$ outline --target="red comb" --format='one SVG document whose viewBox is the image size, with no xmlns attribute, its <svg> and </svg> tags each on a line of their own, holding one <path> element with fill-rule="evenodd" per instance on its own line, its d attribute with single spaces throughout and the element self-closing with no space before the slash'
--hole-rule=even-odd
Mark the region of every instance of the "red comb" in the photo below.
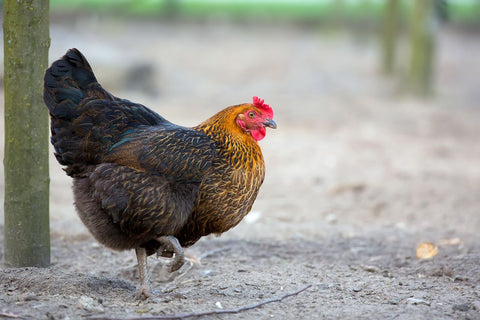
<svg viewBox="0 0 480 320">
<path fill-rule="evenodd" d="M 261 110 L 263 114 L 264 114 L 268 117 L 266 118 L 272 119 L 273 117 L 273 111 L 271 107 L 267 104 L 264 103 L 264 99 L 260 99 L 259 97 L 255 96 L 253 98 L 253 105 Z"/>
</svg>

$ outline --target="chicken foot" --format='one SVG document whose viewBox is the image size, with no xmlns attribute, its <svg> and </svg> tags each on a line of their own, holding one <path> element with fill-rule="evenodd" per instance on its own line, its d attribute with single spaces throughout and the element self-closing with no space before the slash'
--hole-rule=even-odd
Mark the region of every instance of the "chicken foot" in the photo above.
<svg viewBox="0 0 480 320">
<path fill-rule="evenodd" d="M 172 260 L 168 265 L 170 269 L 169 271 L 172 272 L 176 271 L 182 267 L 184 263 L 184 252 L 177 238 L 173 236 L 162 236 L 156 240 L 160 243 L 160 247 L 157 251 L 157 256 L 168 257 L 172 258 Z"/>
</svg>

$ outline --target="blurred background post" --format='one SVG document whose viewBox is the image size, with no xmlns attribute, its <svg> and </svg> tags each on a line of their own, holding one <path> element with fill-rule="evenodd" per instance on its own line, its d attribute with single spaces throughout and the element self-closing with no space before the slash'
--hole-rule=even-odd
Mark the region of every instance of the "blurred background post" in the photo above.
<svg viewBox="0 0 480 320">
<path fill-rule="evenodd" d="M 438 18 L 435 13 L 435 2 L 440 3 L 440 0 L 416 0 L 413 6 L 413 12 L 411 16 L 411 29 L 410 34 L 411 40 L 411 51 L 408 81 L 408 86 L 411 92 L 420 95 L 424 96 L 432 93 L 434 67 L 435 45 L 435 40 L 438 29 Z"/>
<path fill-rule="evenodd" d="M 392 75 L 395 65 L 395 51 L 398 34 L 399 5 L 400 1 L 398 0 L 385 0 L 385 7 L 383 15 L 382 32 L 382 43 L 381 47 L 382 53 L 382 72 L 387 75 Z"/>
</svg>

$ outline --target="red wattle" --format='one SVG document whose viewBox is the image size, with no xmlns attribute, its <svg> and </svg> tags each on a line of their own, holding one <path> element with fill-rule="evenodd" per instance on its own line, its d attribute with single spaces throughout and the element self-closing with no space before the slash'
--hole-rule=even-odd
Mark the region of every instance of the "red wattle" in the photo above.
<svg viewBox="0 0 480 320">
<path fill-rule="evenodd" d="M 263 127 L 261 127 L 255 130 L 250 131 L 253 138 L 257 141 L 261 140 L 265 137 L 266 133 L 266 129 Z"/>
</svg>

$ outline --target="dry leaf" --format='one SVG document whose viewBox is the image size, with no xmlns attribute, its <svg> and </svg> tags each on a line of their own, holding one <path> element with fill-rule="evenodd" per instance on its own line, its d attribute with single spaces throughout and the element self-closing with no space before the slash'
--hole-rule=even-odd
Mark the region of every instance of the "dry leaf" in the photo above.
<svg viewBox="0 0 480 320">
<path fill-rule="evenodd" d="M 432 243 L 428 242 L 421 242 L 417 247 L 416 254 L 416 258 L 419 259 L 429 259 L 437 255 L 438 253 L 438 249 L 436 245 Z"/>
<path fill-rule="evenodd" d="M 439 245 L 457 245 L 462 246 L 464 244 L 462 240 L 458 238 L 452 238 L 450 239 L 444 239 L 440 240 Z"/>
</svg>

